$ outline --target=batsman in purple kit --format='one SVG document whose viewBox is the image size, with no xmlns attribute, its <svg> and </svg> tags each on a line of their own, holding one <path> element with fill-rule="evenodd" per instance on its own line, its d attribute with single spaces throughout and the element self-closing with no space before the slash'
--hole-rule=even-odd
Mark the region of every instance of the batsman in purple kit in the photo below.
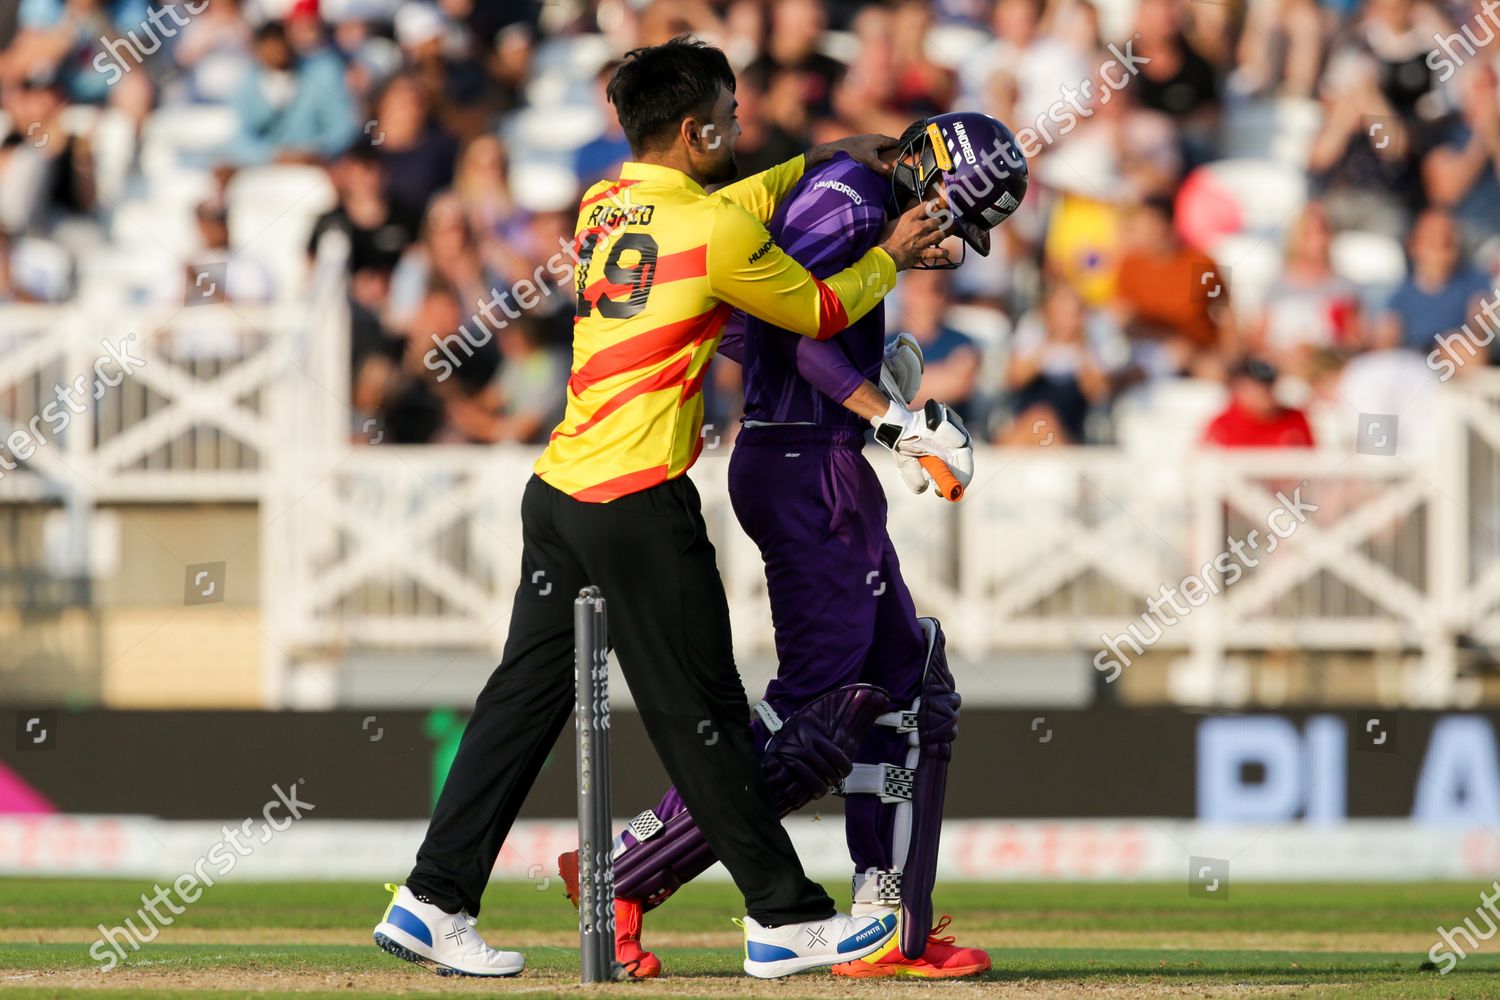
<svg viewBox="0 0 1500 1000">
<path fill-rule="evenodd" d="M 921 349 L 908 334 L 887 343 L 882 306 L 831 339 L 817 342 L 740 315 L 730 320 L 719 353 L 743 364 L 746 409 L 729 468 L 731 499 L 737 518 L 763 554 L 780 666 L 751 722 L 773 797 L 782 816 L 831 791 L 845 796 L 846 836 L 854 866 L 853 913 L 899 913 L 900 934 L 882 951 L 832 968 L 837 976 L 974 976 L 991 966 L 984 950 L 959 947 L 932 924 L 932 904 L 947 767 L 960 706 L 938 621 L 917 616 L 886 527 L 887 502 L 874 471 L 862 455 L 867 427 L 894 456 L 906 484 L 920 494 L 931 484 L 921 457 L 934 455 L 966 486 L 973 474 L 970 438 L 958 417 L 936 401 L 915 412 L 907 408 L 921 384 Z M 779 207 L 768 228 L 776 243 L 817 277 L 832 275 L 878 243 L 887 222 L 923 198 L 947 216 L 963 244 L 988 254 L 990 230 L 1017 209 L 1028 185 L 1025 161 L 1009 128 L 983 114 L 955 113 L 917 121 L 901 136 L 890 180 L 842 155 L 807 173 Z M 658 975 L 661 962 L 639 943 L 643 916 L 716 860 L 673 789 L 658 805 L 634 818 L 617 842 L 615 857 L 617 959 L 638 978 Z M 576 884 L 576 855 L 563 855 L 559 865 L 572 893 Z"/>
</svg>

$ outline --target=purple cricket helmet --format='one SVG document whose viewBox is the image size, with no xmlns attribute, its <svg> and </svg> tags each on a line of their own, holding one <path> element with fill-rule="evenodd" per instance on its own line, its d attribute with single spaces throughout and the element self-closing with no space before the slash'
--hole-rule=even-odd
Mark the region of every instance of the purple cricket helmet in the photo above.
<svg viewBox="0 0 1500 1000">
<path fill-rule="evenodd" d="M 944 180 L 957 234 L 982 256 L 989 255 L 991 229 L 1007 219 L 1020 205 L 1028 188 L 1028 167 L 1015 136 L 1007 126 L 992 117 L 977 112 L 956 112 L 929 117 L 913 123 L 901 136 L 891 182 L 898 204 L 908 199 L 923 199 L 939 178 Z"/>
</svg>

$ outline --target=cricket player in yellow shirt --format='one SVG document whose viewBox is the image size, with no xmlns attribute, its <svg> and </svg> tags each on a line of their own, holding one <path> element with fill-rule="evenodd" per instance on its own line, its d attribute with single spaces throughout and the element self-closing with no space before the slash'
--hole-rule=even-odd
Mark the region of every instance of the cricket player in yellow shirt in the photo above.
<svg viewBox="0 0 1500 1000">
<path fill-rule="evenodd" d="M 769 798 L 750 736 L 748 703 L 734 664 L 726 599 L 693 484 L 685 475 L 701 450 L 702 385 L 728 315 L 735 307 L 807 337 L 828 338 L 869 311 L 893 288 L 897 270 L 946 256 L 936 244 L 945 236 L 934 205 L 918 205 L 896 221 L 886 239 L 846 269 L 821 282 L 775 245 L 766 228 L 775 206 L 808 168 L 843 152 L 884 173 L 879 153 L 896 140 L 867 135 L 820 146 L 784 164 L 706 195 L 705 187 L 734 179 L 737 130 L 734 74 L 722 52 L 700 43 L 678 39 L 629 53 L 607 88 L 635 158 L 615 178 L 591 186 L 581 202 L 575 240 L 577 303 L 567 409 L 524 491 L 522 575 L 502 660 L 479 696 L 412 871 L 374 932 L 386 951 L 444 974 L 510 976 L 523 970 L 522 955 L 489 948 L 472 925 L 496 858 L 528 791 L 573 710 L 573 598 L 583 586 L 598 585 L 609 605 L 611 642 L 655 749 L 692 815 L 746 900 L 746 973 L 767 978 L 852 960 L 879 949 L 895 932 L 895 916 L 854 918 L 837 912 L 825 890 L 807 878 Z"/>
</svg>

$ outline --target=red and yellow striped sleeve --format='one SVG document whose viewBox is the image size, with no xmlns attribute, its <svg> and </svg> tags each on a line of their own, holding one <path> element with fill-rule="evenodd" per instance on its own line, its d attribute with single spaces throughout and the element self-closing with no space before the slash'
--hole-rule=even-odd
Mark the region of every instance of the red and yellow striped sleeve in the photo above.
<svg viewBox="0 0 1500 1000">
<path fill-rule="evenodd" d="M 722 300 L 771 324 L 816 339 L 828 339 L 871 311 L 895 285 L 896 269 L 893 259 L 882 249 L 876 246 L 848 268 L 823 281 L 816 278 L 775 244 L 765 226 L 737 205 L 725 203 L 716 212 L 707 244 L 707 275 L 711 291 Z"/>
<path fill-rule="evenodd" d="M 791 190 L 805 173 L 805 157 L 800 155 L 776 166 L 733 183 L 717 191 L 712 197 L 738 205 L 764 224 L 768 224 L 778 204 Z"/>
</svg>

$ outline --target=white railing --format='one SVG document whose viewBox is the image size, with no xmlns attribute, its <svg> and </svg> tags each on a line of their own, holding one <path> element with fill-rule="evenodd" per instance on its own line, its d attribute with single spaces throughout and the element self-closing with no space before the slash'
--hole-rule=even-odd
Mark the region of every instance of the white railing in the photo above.
<svg viewBox="0 0 1500 1000">
<path fill-rule="evenodd" d="M 976 458 L 980 473 L 967 499 L 957 507 L 907 493 L 877 451 L 871 453 L 888 491 L 892 533 L 919 606 L 943 617 L 953 648 L 969 658 L 1001 650 L 1101 650 L 1104 639 L 1140 625 L 1147 601 L 1242 542 L 1238 581 L 1149 644 L 1187 654 L 1174 673 L 1174 691 L 1188 701 L 1236 700 L 1233 678 L 1222 673 L 1227 656 L 1240 650 L 1301 649 L 1419 653 L 1428 671 L 1412 694 L 1426 701 L 1449 701 L 1457 635 L 1486 627 L 1495 601 L 1480 601 L 1500 571 L 1470 564 L 1465 545 L 1442 541 L 1466 531 L 1467 515 L 1450 504 L 1431 472 L 1385 457 L 1292 452 L 1205 454 L 1154 469 L 1110 448 L 1010 450 L 986 448 Z M 519 501 L 536 452 L 525 448 L 364 447 L 342 455 L 270 530 L 291 557 L 275 580 L 285 614 L 271 637 L 286 650 L 335 651 L 353 645 L 391 647 L 462 646 L 500 652 L 520 567 Z M 740 652 L 770 654 L 774 649 L 760 557 L 729 512 L 725 461 L 701 461 L 693 472 L 714 534 Z M 1285 537 L 1270 541 L 1266 516 L 1282 505 L 1275 492 L 1318 506 Z M 1464 600 L 1465 572 L 1481 574 L 1484 584 Z"/>
<path fill-rule="evenodd" d="M 269 451 L 277 444 L 267 397 L 290 376 L 298 373 L 297 334 L 306 317 L 305 305 L 274 306 L 213 305 L 190 308 L 152 308 L 122 313 L 82 307 L 3 307 L 0 320 L 0 427 L 25 435 L 19 446 L 5 445 L 5 461 L 26 460 L 0 478 L 0 493 L 14 499 L 85 489 L 98 501 L 260 500 Z"/>
<path fill-rule="evenodd" d="M 1142 455 L 1111 448 L 981 449 L 971 495 L 959 506 L 908 494 L 880 454 L 870 454 L 887 488 L 892 533 L 919 606 L 942 616 L 954 651 L 971 658 L 1006 650 L 1097 651 L 1135 625 L 1163 584 L 1177 584 L 1255 529 L 1266 538 L 1266 516 L 1297 488 L 1318 509 L 1220 595 L 1194 610 L 1152 644 L 1173 656 L 1172 693 L 1184 701 L 1234 703 L 1245 694 L 1234 656 L 1240 651 L 1323 650 L 1392 654 L 1418 664 L 1405 678 L 1407 701 L 1445 705 L 1466 697 L 1456 673 L 1462 642 L 1489 645 L 1500 637 L 1500 373 L 1483 372 L 1440 391 L 1432 439 L 1443 451 L 1426 462 L 1329 450 Z M 0 432 L 37 426 L 38 445 L 25 466 L 0 476 L 0 502 L 67 502 L 80 548 L 97 504 L 192 500 L 258 503 L 262 523 L 263 609 L 269 702 L 277 703 L 288 664 L 335 661 L 350 647 L 501 649 L 520 564 L 519 501 L 535 452 L 524 448 L 354 446 L 349 443 L 347 323 L 339 248 L 324 248 L 308 305 L 253 308 L 219 306 L 101 316 L 79 307 L 0 307 Z M 773 648 L 760 556 L 734 522 L 726 494 L 727 461 L 705 458 L 692 473 L 704 497 L 741 651 L 769 655 Z M 86 411 L 59 430 L 35 422 L 61 382 L 94 374 L 95 361 L 127 332 L 144 364 L 129 378 L 82 401 Z"/>
<path fill-rule="evenodd" d="M 18 500 L 83 493 L 93 502 L 261 501 L 269 491 L 275 459 L 289 440 L 320 448 L 341 447 L 348 424 L 348 328 L 343 271 L 345 240 L 334 233 L 321 243 L 307 299 L 266 305 L 218 304 L 120 309 L 90 301 L 60 306 L 0 305 L 0 440 L 8 440 L 0 450 L 0 499 Z M 19 449 L 8 441 L 13 432 L 23 433 Z"/>
</svg>

